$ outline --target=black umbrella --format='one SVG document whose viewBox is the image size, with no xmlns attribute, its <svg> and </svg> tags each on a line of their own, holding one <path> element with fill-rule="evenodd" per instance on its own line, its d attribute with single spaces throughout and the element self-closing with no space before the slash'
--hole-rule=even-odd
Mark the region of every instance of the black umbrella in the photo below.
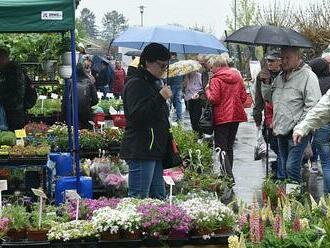
<svg viewBox="0 0 330 248">
<path fill-rule="evenodd" d="M 230 35 L 225 39 L 225 42 L 238 43 L 252 45 L 260 45 L 285 46 L 307 48 L 311 48 L 312 46 L 311 42 L 306 38 L 302 35 L 295 31 L 291 29 L 287 28 L 272 26 L 247 26 L 242 28 L 241 28 Z"/>
<path fill-rule="evenodd" d="M 141 55 L 141 51 L 137 50 L 129 50 L 131 51 L 127 51 L 124 55 L 129 56 L 140 56 Z"/>
</svg>

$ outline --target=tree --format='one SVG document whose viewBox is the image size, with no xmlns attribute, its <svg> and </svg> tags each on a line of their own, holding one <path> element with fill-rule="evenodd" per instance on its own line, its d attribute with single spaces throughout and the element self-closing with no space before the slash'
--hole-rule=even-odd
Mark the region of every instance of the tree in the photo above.
<svg viewBox="0 0 330 248">
<path fill-rule="evenodd" d="M 291 2 L 291 0 L 287 0 L 284 4 L 278 1 L 279 0 L 274 0 L 273 2 L 268 4 L 267 6 L 265 5 L 262 7 L 258 6 L 258 12 L 256 20 L 259 25 L 270 25 L 282 27 L 292 28 L 296 25 L 295 18 L 295 13 L 294 15 L 295 10 Z"/>
<path fill-rule="evenodd" d="M 305 9 L 301 8 L 296 16 L 297 25 L 296 25 L 299 32 L 309 39 L 313 44 L 313 54 L 309 56 L 320 56 L 323 50 L 329 46 L 330 40 L 330 15 L 327 13 L 330 7 L 330 3 L 328 0 L 324 0 L 320 3 L 312 3 Z"/>
<path fill-rule="evenodd" d="M 124 16 L 123 14 L 119 14 L 118 12 L 114 10 L 115 11 L 108 12 L 103 16 L 102 22 L 103 26 L 102 37 L 107 40 L 111 40 L 117 37 L 120 32 L 126 30 L 128 27 L 128 21 Z"/>
<path fill-rule="evenodd" d="M 95 14 L 87 8 L 83 8 L 85 9 L 82 9 L 81 14 L 79 19 L 82 24 L 85 28 L 88 35 L 89 36 L 95 38 L 98 34 L 97 28 L 95 22 Z"/>
</svg>

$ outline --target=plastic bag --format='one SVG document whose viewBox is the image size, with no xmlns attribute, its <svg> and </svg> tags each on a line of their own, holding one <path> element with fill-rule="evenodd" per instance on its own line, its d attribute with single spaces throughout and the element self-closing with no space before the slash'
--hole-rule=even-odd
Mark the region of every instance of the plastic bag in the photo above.
<svg viewBox="0 0 330 248">
<path fill-rule="evenodd" d="M 256 144 L 254 148 L 254 160 L 259 160 L 266 157 L 266 144 L 264 139 L 262 135 L 262 132 L 261 127 L 258 127 L 257 134 L 257 140 Z"/>
</svg>

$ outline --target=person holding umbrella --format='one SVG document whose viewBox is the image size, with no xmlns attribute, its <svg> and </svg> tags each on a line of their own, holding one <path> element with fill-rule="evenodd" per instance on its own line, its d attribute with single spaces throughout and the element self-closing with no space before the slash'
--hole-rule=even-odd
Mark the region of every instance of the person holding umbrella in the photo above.
<svg viewBox="0 0 330 248">
<path fill-rule="evenodd" d="M 303 120 L 308 112 L 313 108 L 321 97 L 321 93 L 317 76 L 312 71 L 309 66 L 303 63 L 299 49 L 295 47 L 283 47 L 281 50 L 282 68 L 282 72 L 277 76 L 272 84 L 268 81 L 262 82 L 262 89 L 265 99 L 273 104 L 273 129 L 274 133 L 277 137 L 279 148 L 279 154 L 282 166 L 286 169 L 288 179 L 299 184 L 302 180 L 300 170 L 304 150 L 311 137 L 308 135 L 301 139 L 301 143 L 297 144 L 293 143 L 292 138 L 293 128 Z"/>
<path fill-rule="evenodd" d="M 162 161 L 165 157 L 170 134 L 169 132 L 170 126 L 168 118 L 169 112 L 166 102 L 173 94 L 167 85 L 163 85 L 161 78 L 168 67 L 170 56 L 169 50 L 162 45 L 157 43 L 151 43 L 146 46 L 142 52 L 139 65 L 125 84 L 123 94 L 124 111 L 127 121 L 127 125 L 121 145 L 120 157 L 126 160 L 129 166 L 128 193 L 128 197 L 143 198 L 156 198 L 161 199 L 165 198 L 165 186 L 163 176 L 163 168 Z"/>
</svg>

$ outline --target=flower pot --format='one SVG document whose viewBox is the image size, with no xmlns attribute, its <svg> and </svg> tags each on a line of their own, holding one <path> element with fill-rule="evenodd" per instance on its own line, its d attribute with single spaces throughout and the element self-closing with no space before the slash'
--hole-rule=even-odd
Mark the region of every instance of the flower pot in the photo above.
<svg viewBox="0 0 330 248">
<path fill-rule="evenodd" d="M 72 74 L 72 67 L 69 65 L 62 65 L 64 66 L 60 66 L 59 69 L 59 74 L 62 78 L 67 79 L 71 78 Z"/>
<path fill-rule="evenodd" d="M 172 230 L 172 232 L 171 230 L 168 236 L 169 239 L 185 239 L 189 238 L 189 237 L 188 233 L 187 233 L 183 231 L 176 230 Z"/>
<path fill-rule="evenodd" d="M 142 232 L 140 231 L 136 231 L 132 233 L 132 232 L 127 231 L 123 231 L 122 233 L 122 237 L 125 239 L 132 240 L 137 240 L 141 239 L 142 235 Z"/>
<path fill-rule="evenodd" d="M 27 236 L 28 240 L 35 241 L 43 241 L 47 240 L 47 236 L 48 230 L 28 230 L 27 232 Z"/>
<path fill-rule="evenodd" d="M 64 53 L 63 53 L 61 57 L 63 65 L 72 65 L 71 58 L 71 52 L 66 52 Z M 76 57 L 76 64 L 78 63 L 79 57 L 79 52 L 76 51 L 75 55 Z"/>
<path fill-rule="evenodd" d="M 7 231 L 7 237 L 12 241 L 17 241 L 22 240 L 26 238 L 26 231 L 25 229 L 21 230 L 11 229 Z"/>
<path fill-rule="evenodd" d="M 105 231 L 101 233 L 101 239 L 104 240 L 119 240 L 120 238 L 120 234 L 118 233 L 110 233 L 110 231 Z"/>
<path fill-rule="evenodd" d="M 227 226 L 224 226 L 224 227 L 217 229 L 213 232 L 216 234 L 221 234 L 219 235 L 226 234 L 227 234 L 231 232 L 232 230 L 232 228 Z"/>
</svg>

